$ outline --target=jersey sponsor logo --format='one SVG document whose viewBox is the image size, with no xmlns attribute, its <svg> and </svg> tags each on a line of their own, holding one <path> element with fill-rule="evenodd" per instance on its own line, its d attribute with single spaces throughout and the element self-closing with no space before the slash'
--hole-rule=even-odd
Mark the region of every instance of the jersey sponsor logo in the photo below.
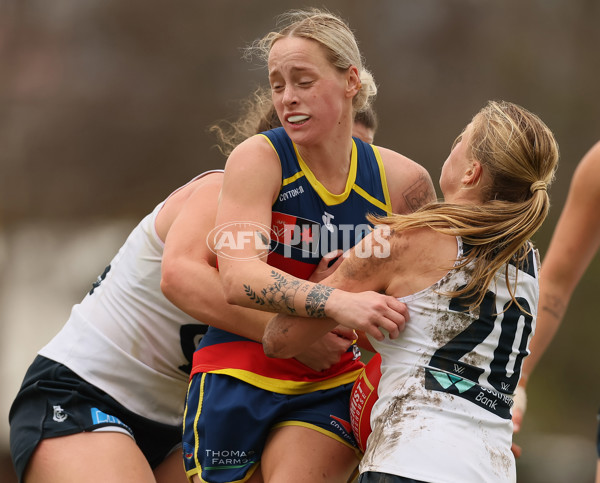
<svg viewBox="0 0 600 483">
<path fill-rule="evenodd" d="M 204 449 L 205 459 L 205 464 L 204 469 L 209 470 L 220 470 L 244 467 L 256 463 L 256 458 L 254 450 L 247 451 L 241 450 L 222 450 Z"/>
<path fill-rule="evenodd" d="M 347 251 L 353 247 L 368 234 L 373 230 L 370 224 L 332 224 L 334 216 L 327 212 L 322 216 L 323 224 L 313 220 L 279 212 L 273 212 L 271 229 L 272 239 L 271 252 L 279 245 L 283 247 L 283 256 L 296 259 L 311 259 L 322 257 L 331 252 L 338 250 Z M 373 234 L 374 243 L 367 247 L 361 245 L 356 251 L 357 256 L 363 258 L 374 256 L 378 258 L 384 258 L 389 256 L 391 251 L 388 237 L 390 230 L 387 225 L 383 225 Z"/>
<path fill-rule="evenodd" d="M 355 442 L 352 431 L 352 427 L 350 422 L 339 418 L 333 415 L 330 415 L 331 419 L 330 424 L 332 428 L 334 428 L 336 433 L 342 437 L 347 441 L 354 445 Z"/>
<path fill-rule="evenodd" d="M 280 212 L 273 212 L 271 230 L 274 236 L 271 241 L 275 244 L 282 244 L 284 248 L 284 256 L 291 257 L 293 252 L 300 254 L 300 258 L 305 257 L 310 258 L 314 256 L 318 256 L 319 250 L 319 240 L 320 224 L 315 221 Z M 271 246 L 273 251 L 275 246 Z"/>
<path fill-rule="evenodd" d="M 274 247 L 272 241 L 277 239 L 270 227 L 259 223 L 239 221 L 234 221 L 217 226 L 211 230 L 207 236 L 206 242 L 209 249 L 220 257 L 229 259 L 242 260 L 247 260 L 260 258 L 266 255 L 276 248 L 276 243 Z"/>
<path fill-rule="evenodd" d="M 512 398 L 493 389 L 487 388 L 458 376 L 430 369 L 426 369 L 425 386 L 427 389 L 445 392 L 465 399 L 495 414 L 503 419 L 510 419 L 511 415 L 510 411 L 513 404 Z"/>
<path fill-rule="evenodd" d="M 132 430 L 124 423 L 118 418 L 112 415 L 105 413 L 97 408 L 93 407 L 95 408 L 91 408 L 91 412 L 92 420 L 94 424 L 99 424 L 116 425 L 124 427 L 127 431 L 133 434 Z"/>
<path fill-rule="evenodd" d="M 352 427 L 349 421 L 347 421 L 330 414 L 331 419 L 336 421 L 343 427 L 346 432 L 351 433 L 352 431 Z"/>
<path fill-rule="evenodd" d="M 54 405 L 53 408 L 53 420 L 60 423 L 64 422 L 68 417 L 67 413 L 65 413 L 65 412 L 60 405 Z"/>
<path fill-rule="evenodd" d="M 292 198 L 294 198 L 301 195 L 305 193 L 303 186 L 299 186 L 296 188 L 294 188 L 284 192 L 280 193 L 279 197 L 279 201 L 282 202 Z"/>
</svg>

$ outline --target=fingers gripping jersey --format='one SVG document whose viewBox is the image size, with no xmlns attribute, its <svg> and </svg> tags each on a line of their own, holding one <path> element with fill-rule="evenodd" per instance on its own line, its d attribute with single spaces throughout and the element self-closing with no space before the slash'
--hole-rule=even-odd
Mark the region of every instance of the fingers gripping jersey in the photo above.
<svg viewBox="0 0 600 483">
<path fill-rule="evenodd" d="M 441 281 L 419 293 L 399 299 L 407 304 L 410 320 L 401 336 L 395 340 L 371 341 L 382 357 L 379 397 L 371 414 L 372 433 L 369 437 L 360 472 L 377 471 L 425 481 L 465 482 L 470 481 L 502 482 L 515 481 L 515 462 L 511 450 L 512 434 L 511 411 L 513 395 L 519 380 L 523 358 L 529 353 L 528 346 L 534 329 L 539 291 L 537 251 L 531 250 L 524 265 L 518 269 L 512 264 L 508 266 L 509 279 L 520 307 L 512 303 L 503 268 L 499 271 L 493 284 L 488 289 L 482 304 L 476 311 L 469 311 L 462 301 L 443 294 L 465 285 L 470 275 L 470 266 L 450 271 Z M 459 257 L 464 253 L 459 239 Z"/>
<path fill-rule="evenodd" d="M 263 133 L 278 155 L 282 169 L 281 189 L 272 209 L 271 251 L 268 258 L 268 264 L 303 279 L 310 276 L 324 255 L 336 249 L 348 250 L 370 231 L 371 226 L 366 219 L 367 214 L 391 214 L 391 205 L 384 168 L 377 148 L 354 137 L 351 157 L 350 170 L 344 192 L 339 194 L 332 194 L 319 182 L 303 160 L 282 127 Z M 253 341 L 210 327 L 194 356 L 193 374 L 200 372 L 210 372 L 227 374 L 267 390 L 287 394 L 298 394 L 333 387 L 354 381 L 363 365 L 353 350 L 346 353 L 340 362 L 326 371 L 313 371 L 294 359 L 270 359 L 265 356 L 261 345 Z"/>
</svg>

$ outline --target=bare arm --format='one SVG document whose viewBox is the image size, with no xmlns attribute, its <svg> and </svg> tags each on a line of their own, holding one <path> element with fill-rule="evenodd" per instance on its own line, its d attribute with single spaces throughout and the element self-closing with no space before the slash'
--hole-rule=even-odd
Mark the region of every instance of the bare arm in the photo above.
<svg viewBox="0 0 600 483">
<path fill-rule="evenodd" d="M 531 353 L 524 361 L 522 372 L 522 385 L 527 384 L 527 379 L 545 352 L 559 327 L 565 313 L 572 294 L 600 245 L 600 169 L 600 141 L 583 157 L 573 176 L 566 202 L 555 229 L 549 248 L 543 260 L 540 275 L 540 296 L 536 331 L 531 343 Z"/>
<path fill-rule="evenodd" d="M 389 257 L 381 258 L 375 255 L 382 253 L 376 249 L 381 246 L 374 232 L 361 241 L 354 249 L 350 250 L 336 272 L 322 282 L 328 286 L 340 288 L 352 292 L 374 291 L 381 292 L 386 290 L 394 264 Z M 315 319 L 296 317 L 284 314 L 279 314 L 268 323 L 263 340 L 263 346 L 266 354 L 271 357 L 287 358 L 292 357 L 323 334 L 333 329 L 336 325 L 335 321 L 328 319 L 319 320 Z M 380 329 L 390 333 L 390 338 L 395 338 L 403 328 L 405 324 L 385 324 L 371 318 L 359 318 L 360 324 L 349 326 L 352 328 L 367 333 L 380 340 L 385 336 Z M 347 311 L 360 311 L 362 302 L 361 293 L 355 293 L 353 303 L 347 307 Z M 406 307 L 402 304 L 404 312 Z"/>
<path fill-rule="evenodd" d="M 431 177 L 427 170 L 422 166 L 406 157 L 396 152 L 378 146 L 385 169 L 393 211 L 394 213 L 403 214 L 412 212 L 424 205 L 430 202 L 435 201 L 437 197 Z"/>
<path fill-rule="evenodd" d="M 192 183 L 173 195 L 165 204 L 157 220 L 157 231 L 165 243 L 163 255 L 161 288 L 166 297 L 182 310 L 198 320 L 221 329 L 260 342 L 267 322 L 273 315 L 269 313 L 228 304 L 224 295 L 219 273 L 215 266 L 215 256 L 207 243 L 208 234 L 213 229 L 223 174 L 214 173 Z M 324 370 L 336 363 L 352 343 L 352 338 L 347 334 L 344 338 L 338 334 L 326 334 L 295 357 L 313 370 Z M 319 265 L 317 272 L 328 273 L 324 270 L 329 260 L 325 259 L 323 265 Z"/>
<path fill-rule="evenodd" d="M 362 293 L 363 311 L 353 312 L 346 309 L 354 303 L 356 296 L 341 290 L 335 290 L 331 287 L 303 280 L 267 265 L 264 260 L 267 250 L 257 246 L 252 232 L 271 225 L 271 206 L 279 191 L 281 174 L 279 160 L 270 145 L 261 137 L 253 137 L 238 146 L 228 159 L 217 217 L 217 225 L 226 227 L 230 232 L 218 249 L 219 265 L 227 302 L 266 311 L 320 318 L 329 317 L 345 325 L 359 324 L 357 317 L 367 317 L 371 319 L 384 319 L 395 324 L 403 324 L 402 306 L 396 299 L 374 292 Z"/>
<path fill-rule="evenodd" d="M 205 323 L 260 342 L 265 327 L 271 315 L 260 311 L 250 310 L 228 304 L 225 298 L 218 270 L 215 267 L 215 256 L 211 251 L 207 243 L 207 236 L 214 226 L 218 200 L 222 179 L 222 174 L 214 174 L 195 182 L 199 185 L 183 188 L 194 190 L 185 199 L 166 201 L 181 206 L 165 206 L 164 210 L 171 210 L 174 214 L 164 213 L 171 219 L 162 223 L 167 225 L 161 227 L 166 234 L 163 254 L 161 288 L 166 297 L 174 304 L 189 315 Z"/>
</svg>

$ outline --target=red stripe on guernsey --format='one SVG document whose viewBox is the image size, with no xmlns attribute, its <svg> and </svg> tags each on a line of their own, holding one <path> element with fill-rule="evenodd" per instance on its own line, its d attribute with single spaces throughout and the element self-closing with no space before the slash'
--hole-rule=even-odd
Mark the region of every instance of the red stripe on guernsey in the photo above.
<svg viewBox="0 0 600 483">
<path fill-rule="evenodd" d="M 294 359 L 283 359 L 269 358 L 264 354 L 262 344 L 251 341 L 234 341 L 207 346 L 197 350 L 194 354 L 193 361 L 192 376 L 197 373 L 217 373 L 226 374 L 267 390 L 287 394 L 299 394 L 321 389 L 334 387 L 354 381 L 364 366 L 360 360 L 355 359 L 352 351 L 346 352 L 338 363 L 325 371 L 315 371 Z"/>
<path fill-rule="evenodd" d="M 268 265 L 284 271 L 304 280 L 308 279 L 315 269 L 317 265 L 286 257 L 272 251 L 268 256 Z"/>
</svg>

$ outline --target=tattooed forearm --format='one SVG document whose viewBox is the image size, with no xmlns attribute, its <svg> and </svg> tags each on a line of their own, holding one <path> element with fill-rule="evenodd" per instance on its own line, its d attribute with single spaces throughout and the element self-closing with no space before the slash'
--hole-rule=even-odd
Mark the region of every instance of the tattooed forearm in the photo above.
<svg viewBox="0 0 600 483">
<path fill-rule="evenodd" d="M 322 318 L 326 317 L 325 310 L 325 305 L 334 289 L 330 287 L 319 284 L 317 284 L 307 295 L 305 306 L 308 317 Z"/>
<path fill-rule="evenodd" d="M 539 308 L 543 311 L 547 313 L 558 321 L 561 321 L 566 311 L 566 305 L 561 297 L 558 297 L 553 295 L 549 295 L 546 299 L 544 304 Z"/>
<path fill-rule="evenodd" d="M 414 211 L 430 202 L 435 201 L 436 195 L 434 187 L 430 178 L 426 177 L 425 175 L 421 175 L 416 182 L 405 191 L 403 195 L 407 205 L 410 210 Z"/>
<path fill-rule="evenodd" d="M 295 295 L 302 285 L 302 282 L 293 278 L 288 279 L 283 275 L 275 271 L 271 271 L 271 276 L 275 281 L 264 288 L 259 296 L 249 285 L 244 285 L 244 289 L 247 296 L 257 304 L 265 306 L 266 310 L 277 312 L 292 314 L 297 313 L 294 304 L 294 299 Z"/>
</svg>

